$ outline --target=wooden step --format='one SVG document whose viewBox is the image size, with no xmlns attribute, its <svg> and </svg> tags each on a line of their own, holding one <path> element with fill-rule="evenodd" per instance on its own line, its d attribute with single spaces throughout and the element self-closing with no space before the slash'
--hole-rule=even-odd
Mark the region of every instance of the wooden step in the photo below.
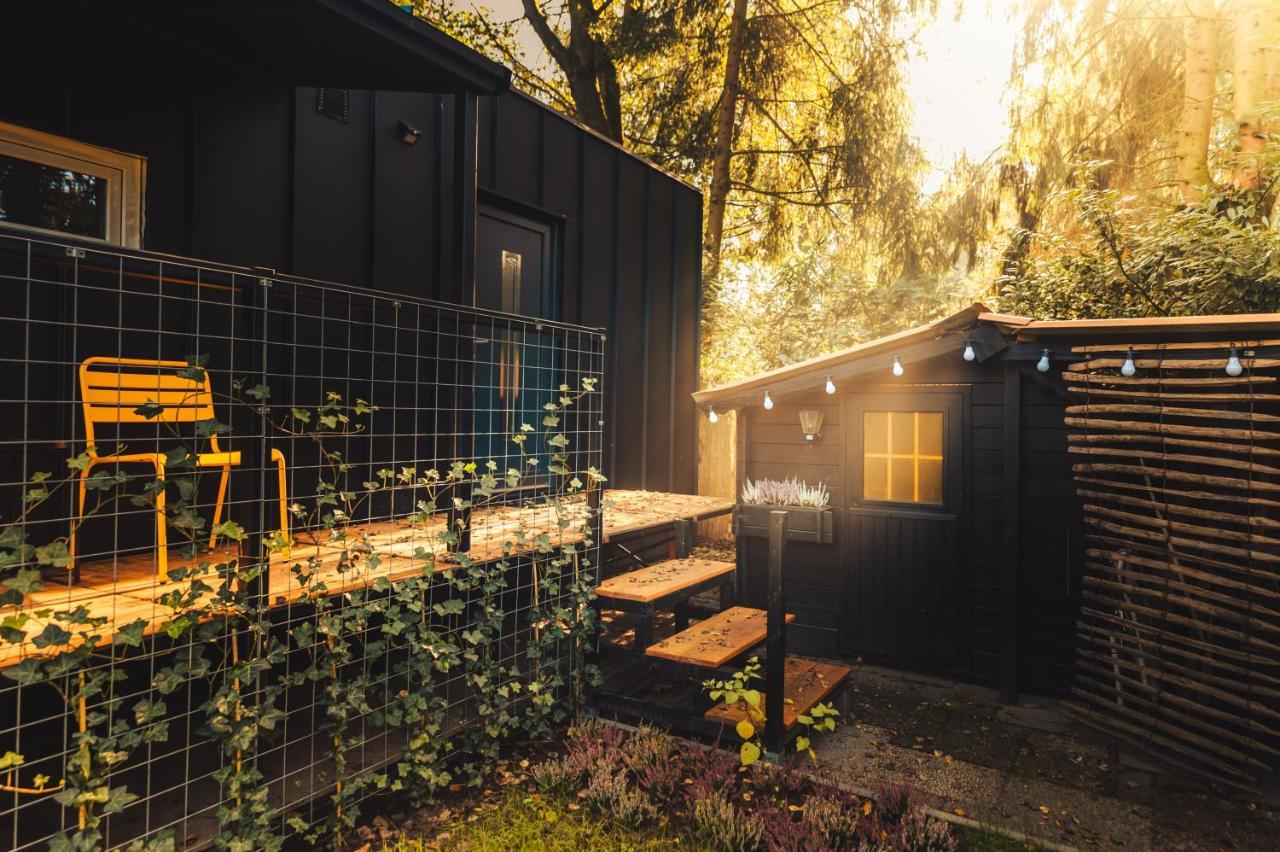
<svg viewBox="0 0 1280 852">
<path fill-rule="evenodd" d="M 788 729 L 795 725 L 797 716 L 806 713 L 832 693 L 851 673 L 851 668 L 797 657 L 787 657 L 784 679 L 784 704 L 783 713 L 784 727 Z M 705 712 L 705 720 L 733 725 L 748 716 L 745 705 L 740 702 L 732 706 L 720 704 Z M 764 696 L 762 692 L 762 710 L 764 706 Z"/>
<path fill-rule="evenodd" d="M 650 656 L 702 667 L 715 668 L 726 664 L 765 640 L 767 633 L 767 613 L 763 610 L 735 606 L 714 615 L 647 648 L 644 652 Z M 794 620 L 794 615 L 788 613 L 785 618 L 788 623 Z"/>
<path fill-rule="evenodd" d="M 681 558 L 660 562 L 650 566 L 612 577 L 602 582 L 596 590 L 597 596 L 604 599 L 649 603 L 693 589 L 731 574 L 735 568 L 734 563 L 695 558 Z"/>
</svg>

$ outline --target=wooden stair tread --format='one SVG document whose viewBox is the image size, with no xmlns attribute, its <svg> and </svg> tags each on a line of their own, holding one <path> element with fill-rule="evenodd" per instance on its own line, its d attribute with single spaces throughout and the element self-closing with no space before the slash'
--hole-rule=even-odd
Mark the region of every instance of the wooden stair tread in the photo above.
<svg viewBox="0 0 1280 852">
<path fill-rule="evenodd" d="M 724 665 L 765 640 L 767 633 L 767 613 L 763 610 L 735 606 L 707 618 L 647 648 L 645 653 L 651 656 L 697 666 L 714 668 Z M 794 615 L 786 614 L 785 618 L 788 623 L 794 620 Z"/>
<path fill-rule="evenodd" d="M 704 582 L 732 573 L 735 568 L 734 563 L 696 558 L 679 558 L 665 561 L 609 578 L 601 583 L 596 590 L 597 597 L 647 603 L 675 594 Z"/>
<path fill-rule="evenodd" d="M 784 678 L 784 704 L 783 713 L 784 727 L 788 729 L 795 725 L 797 716 L 806 713 L 833 692 L 853 671 L 848 667 L 795 657 L 787 657 Z M 734 724 L 747 717 L 746 706 L 740 702 L 733 706 L 718 704 L 703 715 L 708 721 Z M 765 696 L 762 692 L 762 705 Z"/>
</svg>

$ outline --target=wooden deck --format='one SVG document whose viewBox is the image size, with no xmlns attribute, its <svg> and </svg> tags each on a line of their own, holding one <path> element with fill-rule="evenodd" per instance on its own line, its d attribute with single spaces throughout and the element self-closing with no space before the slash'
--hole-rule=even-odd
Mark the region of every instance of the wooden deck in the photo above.
<svg viewBox="0 0 1280 852">
<path fill-rule="evenodd" d="M 294 564 L 316 571 L 310 585 L 323 584 L 328 595 L 370 585 L 381 577 L 391 582 L 420 574 L 425 569 L 442 570 L 455 567 L 439 538 L 447 523 L 442 516 L 425 525 L 399 520 L 366 523 L 346 528 L 347 542 L 333 541 L 327 531 L 295 533 L 292 551 L 271 557 L 269 594 L 272 606 L 287 606 L 305 593 L 295 577 Z M 157 577 L 154 553 L 146 552 L 80 565 L 80 582 L 46 580 L 44 589 L 27 595 L 22 606 L 2 608 L 0 616 L 34 638 L 49 624 L 59 624 L 52 614 L 83 607 L 86 616 L 105 620 L 97 631 L 108 641 L 121 627 L 142 620 L 145 635 L 159 631 L 175 612 L 161 599 L 188 590 L 190 580 L 175 582 Z M 718 498 L 642 491 L 608 490 L 603 499 L 603 542 L 684 521 L 696 521 L 731 511 L 733 502 Z M 575 529 L 561 530 L 557 510 L 580 522 L 586 507 L 580 503 L 559 509 L 549 506 L 507 507 L 478 510 L 472 516 L 470 558 L 478 562 L 490 561 L 521 550 L 514 534 L 523 529 L 531 539 L 544 532 L 556 546 L 581 541 Z M 65 649 L 65 645 L 39 649 L 31 640 L 0 646 L 0 668 L 13 665 L 32 655 L 51 655 Z M 192 559 L 170 555 L 169 570 L 192 567 L 197 562 L 218 563 L 237 558 L 237 548 L 224 547 Z M 376 552 L 378 560 L 351 559 L 351 553 Z M 339 561 L 344 551 L 350 555 L 345 563 Z"/>
</svg>

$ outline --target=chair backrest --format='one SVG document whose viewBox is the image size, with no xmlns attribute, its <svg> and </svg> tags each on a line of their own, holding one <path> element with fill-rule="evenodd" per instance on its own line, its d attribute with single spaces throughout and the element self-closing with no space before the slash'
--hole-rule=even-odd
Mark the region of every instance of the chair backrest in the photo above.
<svg viewBox="0 0 1280 852">
<path fill-rule="evenodd" d="M 178 373 L 191 368 L 187 362 L 107 357 L 91 357 L 82 362 L 79 369 L 80 386 L 87 442 L 94 444 L 94 424 L 163 423 L 182 423 L 210 420 L 215 417 L 212 389 L 208 373 L 204 372 L 201 380 Z M 158 410 L 140 413 L 139 408 L 150 405 L 159 406 Z"/>
</svg>

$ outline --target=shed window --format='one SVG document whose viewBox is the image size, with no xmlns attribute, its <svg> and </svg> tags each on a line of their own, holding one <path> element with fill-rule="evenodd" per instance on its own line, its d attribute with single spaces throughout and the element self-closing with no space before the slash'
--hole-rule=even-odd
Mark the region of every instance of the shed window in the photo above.
<svg viewBox="0 0 1280 852">
<path fill-rule="evenodd" d="M 943 501 L 943 412 L 884 411 L 868 411 L 864 413 L 863 446 L 863 499 L 940 505 Z"/>
</svg>

